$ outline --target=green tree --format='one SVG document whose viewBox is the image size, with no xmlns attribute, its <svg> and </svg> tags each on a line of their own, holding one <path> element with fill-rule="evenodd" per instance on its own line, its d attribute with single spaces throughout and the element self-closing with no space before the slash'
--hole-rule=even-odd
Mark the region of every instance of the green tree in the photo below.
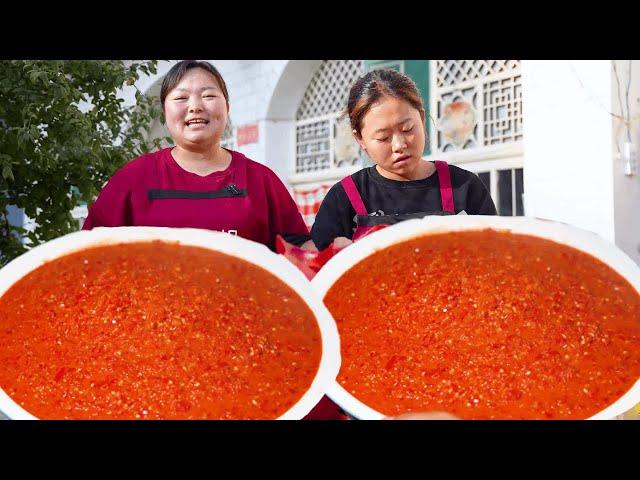
<svg viewBox="0 0 640 480">
<path fill-rule="evenodd" d="M 0 267 L 29 248 L 78 229 L 77 222 L 71 217 L 71 210 L 81 202 L 92 202 L 111 175 L 129 160 L 160 146 L 160 139 L 148 139 L 152 121 L 162 115 L 157 100 L 145 96 L 134 86 L 140 75 L 156 73 L 157 61 L 0 61 Z M 10 224 L 6 215 L 9 204 L 21 208 L 36 225 L 32 232 Z M 136 105 L 127 107 L 117 93 L 127 86 L 136 88 Z"/>
</svg>

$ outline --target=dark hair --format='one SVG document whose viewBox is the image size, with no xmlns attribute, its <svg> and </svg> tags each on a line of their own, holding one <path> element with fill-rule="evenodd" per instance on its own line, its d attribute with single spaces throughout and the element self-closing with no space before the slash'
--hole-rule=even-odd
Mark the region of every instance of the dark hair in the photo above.
<svg viewBox="0 0 640 480">
<path fill-rule="evenodd" d="M 351 88 L 348 97 L 346 113 L 349 117 L 352 129 L 360 135 L 363 119 L 374 103 L 378 102 L 382 97 L 387 96 L 398 98 L 406 101 L 414 108 L 418 110 L 423 118 L 425 110 L 417 86 L 411 78 L 392 69 L 381 69 L 370 71 L 357 79 Z"/>
<path fill-rule="evenodd" d="M 224 80 L 218 70 L 208 62 L 204 61 L 187 60 L 183 60 L 174 65 L 165 76 L 161 88 L 160 99 L 163 110 L 166 97 L 170 91 L 174 89 L 184 76 L 188 70 L 195 68 L 201 68 L 211 73 L 216 79 L 221 89 L 227 104 L 227 109 L 229 106 L 229 98 L 227 88 Z"/>
</svg>

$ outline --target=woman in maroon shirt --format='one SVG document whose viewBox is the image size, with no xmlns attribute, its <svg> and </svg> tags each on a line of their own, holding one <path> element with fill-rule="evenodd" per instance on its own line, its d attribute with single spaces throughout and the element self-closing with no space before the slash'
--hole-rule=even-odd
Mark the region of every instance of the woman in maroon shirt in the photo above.
<svg viewBox="0 0 640 480">
<path fill-rule="evenodd" d="M 176 64 L 165 77 L 161 89 L 161 101 L 167 127 L 176 146 L 140 156 L 124 166 L 109 180 L 89 210 L 89 214 L 82 228 L 86 230 L 96 227 L 139 226 L 189 227 L 223 231 L 265 244 L 274 251 L 276 234 L 280 234 L 286 241 L 310 250 L 316 250 L 307 228 L 291 196 L 279 178 L 267 167 L 251 160 L 240 153 L 222 148 L 220 141 L 228 120 L 229 98 L 225 82 L 217 69 L 207 62 L 183 61 Z M 345 418 L 336 406 L 325 397 L 307 418 L 316 419 L 334 419 Z"/>
<path fill-rule="evenodd" d="M 101 226 L 152 226 L 201 228 L 228 232 L 266 245 L 274 250 L 276 234 L 280 234 L 289 242 L 304 248 L 315 249 L 303 220 L 289 192 L 273 171 L 238 152 L 227 150 L 219 144 L 228 120 L 229 98 L 225 82 L 217 69 L 207 62 L 193 61 L 182 61 L 173 66 L 164 79 L 161 90 L 161 101 L 167 127 L 176 146 L 140 156 L 124 166 L 110 179 L 91 207 L 83 229 Z"/>
</svg>

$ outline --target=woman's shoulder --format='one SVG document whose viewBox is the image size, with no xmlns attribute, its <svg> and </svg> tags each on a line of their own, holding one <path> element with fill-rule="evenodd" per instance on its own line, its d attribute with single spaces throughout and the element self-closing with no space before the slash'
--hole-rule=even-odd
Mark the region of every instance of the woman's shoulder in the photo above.
<svg viewBox="0 0 640 480">
<path fill-rule="evenodd" d="M 112 175 L 108 182 L 112 187 L 125 188 L 129 188 L 138 183 L 142 179 L 150 177 L 149 173 L 156 169 L 158 164 L 162 160 L 162 155 L 166 154 L 165 149 L 157 151 L 145 153 L 127 162 Z"/>
<path fill-rule="evenodd" d="M 365 178 L 372 173 L 372 170 L 375 170 L 375 166 L 371 166 L 367 167 L 364 167 L 350 175 L 349 175 L 354 181 L 358 180 L 362 178 Z"/>
<path fill-rule="evenodd" d="M 338 182 L 333 186 L 343 190 L 342 182 L 347 178 L 351 178 L 358 189 L 372 179 L 372 170 L 375 171 L 375 167 L 364 167 L 359 170 L 338 181 Z"/>
<path fill-rule="evenodd" d="M 233 160 L 236 163 L 244 165 L 248 171 L 257 172 L 264 174 L 274 173 L 272 169 L 266 165 L 250 158 L 240 152 L 235 151 L 231 151 Z"/>
<path fill-rule="evenodd" d="M 454 175 L 462 177 L 476 177 L 476 174 L 466 169 L 456 165 L 447 162 L 450 171 L 452 176 Z"/>
<path fill-rule="evenodd" d="M 459 166 L 455 165 L 449 163 L 448 165 L 452 181 L 454 185 L 465 183 L 469 183 L 474 184 L 476 183 L 481 184 L 481 181 L 477 174 L 471 171 Z"/>
<path fill-rule="evenodd" d="M 238 169 L 245 169 L 248 178 L 251 178 L 257 181 L 258 180 L 283 183 L 283 180 L 268 166 L 257 161 L 253 160 L 241 153 L 236 151 L 231 151 L 234 164 L 234 167 Z"/>
<path fill-rule="evenodd" d="M 372 167 L 365 167 L 336 181 L 331 187 L 327 193 L 336 194 L 345 193 L 344 184 L 343 182 L 347 179 L 350 178 L 357 187 L 362 183 L 366 181 L 368 174 L 368 170 Z"/>
<path fill-rule="evenodd" d="M 235 158 L 236 154 L 238 160 L 246 165 L 247 170 L 256 173 L 263 175 L 270 176 L 278 176 L 273 169 L 267 165 L 258 161 L 254 160 L 239 152 L 233 152 Z"/>
<path fill-rule="evenodd" d="M 170 151 L 171 147 L 159 150 L 145 153 L 129 161 L 119 169 L 118 173 L 133 174 L 148 170 L 151 168 L 155 168 L 165 155 L 170 155 Z"/>
</svg>

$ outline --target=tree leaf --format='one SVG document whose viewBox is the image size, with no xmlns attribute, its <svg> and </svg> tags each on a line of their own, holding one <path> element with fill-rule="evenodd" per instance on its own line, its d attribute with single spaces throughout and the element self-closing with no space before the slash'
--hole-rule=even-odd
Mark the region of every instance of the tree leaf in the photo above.
<svg viewBox="0 0 640 480">
<path fill-rule="evenodd" d="M 5 164 L 2 169 L 2 176 L 5 180 L 9 179 L 13 181 L 14 179 L 15 181 L 12 170 L 11 165 L 9 165 Z"/>
<path fill-rule="evenodd" d="M 144 130 L 152 123 L 156 112 L 152 110 L 152 100 L 144 95 L 137 96 L 135 108 L 125 107 L 118 94 L 127 79 L 138 79 L 149 72 L 156 72 L 156 61 L 81 61 L 0 60 L 0 96 L 6 100 L 0 102 L 0 193 L 0 212 L 8 205 L 19 205 L 36 224 L 33 230 L 0 228 L 0 267 L 25 251 L 25 243 L 31 247 L 77 229 L 77 222 L 71 219 L 69 212 L 80 200 L 90 204 L 109 178 L 128 161 L 152 148 L 155 140 L 147 137 Z M 70 195 L 72 185 L 79 189 Z"/>
</svg>

